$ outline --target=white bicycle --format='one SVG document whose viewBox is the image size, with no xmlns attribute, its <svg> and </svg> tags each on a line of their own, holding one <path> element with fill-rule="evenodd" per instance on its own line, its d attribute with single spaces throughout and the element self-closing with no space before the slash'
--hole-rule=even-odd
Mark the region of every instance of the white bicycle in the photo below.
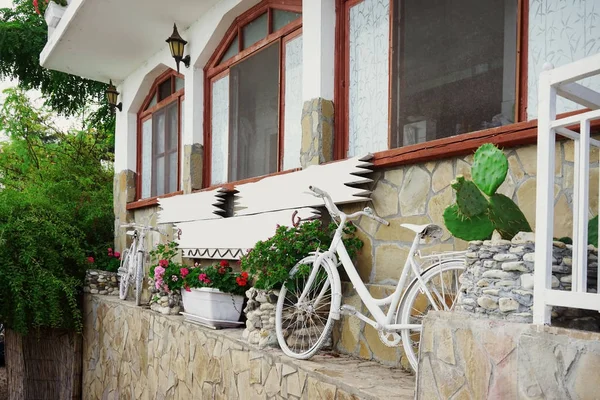
<svg viewBox="0 0 600 400">
<path fill-rule="evenodd" d="M 146 236 L 149 231 L 155 231 L 165 235 L 157 228 L 145 225 L 140 225 L 133 223 L 121 225 L 121 228 L 134 228 L 134 230 L 127 231 L 126 234 L 133 237 L 133 239 L 129 249 L 125 249 L 122 254 L 120 266 L 118 272 L 120 279 L 119 294 L 121 300 L 126 300 L 130 284 L 135 284 L 135 302 L 138 307 L 141 303 L 142 284 L 144 275 L 144 261 L 146 257 L 145 240 Z"/>
<path fill-rule="evenodd" d="M 370 208 L 348 215 L 339 210 L 327 192 L 311 186 L 312 194 L 323 199 L 326 207 L 332 218 L 338 225 L 328 251 L 312 253 L 297 263 L 292 269 L 279 294 L 276 311 L 276 333 L 280 347 L 286 355 L 299 359 L 307 359 L 313 356 L 329 338 L 335 320 L 339 320 L 342 314 L 355 316 L 378 330 L 381 342 L 391 347 L 402 345 L 412 368 L 417 371 L 418 351 L 422 319 L 429 310 L 453 310 L 459 292 L 459 277 L 465 269 L 464 252 L 448 252 L 423 256 L 417 250 L 422 239 L 441 237 L 443 230 L 435 224 L 420 225 L 404 224 L 402 226 L 415 232 L 415 237 L 395 291 L 388 297 L 381 299 L 373 298 L 360 277 L 342 241 L 343 231 L 346 222 L 364 216 L 386 225 L 390 223 L 374 214 Z M 371 316 L 366 316 L 350 305 L 341 305 L 342 294 L 340 277 L 337 268 L 342 265 L 355 289 Z M 418 254 L 421 264 L 414 260 Z M 406 285 L 412 274 L 412 280 Z"/>
</svg>

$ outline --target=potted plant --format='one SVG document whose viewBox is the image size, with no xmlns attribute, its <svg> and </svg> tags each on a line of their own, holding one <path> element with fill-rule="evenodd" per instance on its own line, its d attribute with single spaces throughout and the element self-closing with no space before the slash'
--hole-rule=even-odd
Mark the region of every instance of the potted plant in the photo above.
<svg viewBox="0 0 600 400">
<path fill-rule="evenodd" d="M 185 316 L 200 322 L 215 324 L 226 322 L 231 323 L 237 323 L 241 315 L 244 299 L 243 294 L 250 286 L 250 275 L 246 272 L 234 272 L 228 261 L 224 260 L 219 263 L 204 267 L 200 267 L 197 263 L 189 267 L 174 261 L 177 243 L 172 243 L 165 245 L 159 245 L 156 250 L 150 253 L 156 261 L 151 271 L 156 289 L 167 293 L 180 293 L 185 311 Z"/>
<path fill-rule="evenodd" d="M 248 301 L 245 311 L 247 319 L 246 328 L 242 336 L 250 343 L 256 344 L 260 347 L 276 345 L 277 341 L 275 333 L 275 306 L 280 288 L 288 277 L 290 271 L 297 262 L 312 252 L 319 250 L 327 250 L 330 245 L 337 226 L 333 223 L 323 226 L 321 222 L 317 220 L 298 224 L 292 227 L 282 226 L 277 226 L 275 233 L 272 237 L 264 241 L 260 241 L 240 259 L 242 269 L 250 272 L 255 278 L 253 286 L 246 294 Z M 351 223 L 347 223 L 344 231 L 346 235 L 343 239 L 345 246 L 352 259 L 364 243 L 358 238 L 354 236 L 357 228 Z"/>
</svg>

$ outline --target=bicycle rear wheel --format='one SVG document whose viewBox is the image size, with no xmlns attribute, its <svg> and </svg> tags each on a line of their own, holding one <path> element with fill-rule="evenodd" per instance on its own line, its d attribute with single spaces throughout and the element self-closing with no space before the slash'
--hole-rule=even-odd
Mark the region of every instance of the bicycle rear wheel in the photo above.
<svg viewBox="0 0 600 400">
<path fill-rule="evenodd" d="M 317 267 L 315 278 L 309 283 L 309 276 L 312 270 L 315 257 L 309 256 L 297 263 L 290 273 L 289 277 L 282 287 L 279 294 L 276 311 L 276 333 L 279 344 L 283 352 L 290 357 L 298 359 L 307 359 L 311 357 L 323 346 L 330 335 L 333 325 L 333 321 L 331 313 L 333 276 L 329 266 L 325 261 L 320 263 Z M 305 295 L 302 303 L 297 302 L 301 295 Z"/>
<path fill-rule="evenodd" d="M 119 269 L 120 278 L 119 289 L 119 296 L 121 300 L 125 300 L 127 296 L 128 286 L 129 286 L 130 274 L 129 266 L 130 260 L 130 254 L 129 249 L 125 249 L 121 256 L 121 261 Z"/>
<path fill-rule="evenodd" d="M 135 300 L 136 306 L 140 306 L 141 302 L 142 287 L 143 281 L 144 271 L 143 266 L 144 268 L 144 252 L 138 250 L 136 262 L 135 283 L 136 283 L 135 288 Z"/>
<path fill-rule="evenodd" d="M 453 260 L 436 264 L 425 271 L 421 276 L 425 286 L 431 295 L 431 299 L 426 293 L 422 286 L 416 278 L 411 282 L 401 303 L 396 319 L 396 323 L 405 324 L 422 324 L 422 320 L 429 310 L 454 310 L 460 289 L 459 278 L 465 268 L 464 262 L 459 260 Z M 401 333 L 404 350 L 412 368 L 416 373 L 418 364 L 418 355 L 421 333 L 420 329 L 403 329 Z"/>
</svg>

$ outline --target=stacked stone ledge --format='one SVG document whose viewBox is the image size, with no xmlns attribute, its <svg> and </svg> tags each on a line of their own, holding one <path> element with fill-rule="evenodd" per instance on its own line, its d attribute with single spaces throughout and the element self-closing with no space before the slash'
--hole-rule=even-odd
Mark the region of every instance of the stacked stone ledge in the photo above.
<svg viewBox="0 0 600 400">
<path fill-rule="evenodd" d="M 165 315 L 178 315 L 182 309 L 182 305 L 181 294 L 178 292 L 167 293 L 161 290 L 156 289 L 155 284 L 153 279 L 149 277 L 148 281 L 151 294 L 150 309 Z"/>
<path fill-rule="evenodd" d="M 247 305 L 244 311 L 246 315 L 246 328 L 243 333 L 243 338 L 250 344 L 256 345 L 260 348 L 277 345 L 277 341 L 275 329 L 275 318 L 277 298 L 279 293 L 275 290 L 267 291 L 251 288 L 246 293 L 247 300 Z"/>
<path fill-rule="evenodd" d="M 119 292 L 119 276 L 117 273 L 99 270 L 87 270 L 86 273 L 83 291 L 87 293 L 106 295 L 113 295 L 118 296 Z"/>
<path fill-rule="evenodd" d="M 532 323 L 535 247 L 533 233 L 519 233 L 510 241 L 501 239 L 481 241 L 471 241 L 466 256 L 466 269 L 460 279 L 461 287 L 458 302 L 458 310 L 484 315 L 488 317 L 526 323 Z M 552 288 L 560 290 L 571 290 L 572 246 L 559 242 L 553 242 Z M 596 292 L 598 260 L 598 250 L 591 245 L 588 250 L 588 292 Z M 553 319 L 575 319 L 583 316 L 584 311 L 579 312 L 555 307 L 552 314 Z"/>
</svg>

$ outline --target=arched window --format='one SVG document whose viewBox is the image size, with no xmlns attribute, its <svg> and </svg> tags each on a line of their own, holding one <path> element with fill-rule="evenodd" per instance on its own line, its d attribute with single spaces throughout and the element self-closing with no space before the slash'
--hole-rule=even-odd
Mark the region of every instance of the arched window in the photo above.
<svg viewBox="0 0 600 400">
<path fill-rule="evenodd" d="M 302 70 L 301 1 L 274 1 L 264 1 L 236 19 L 205 68 L 206 83 L 205 154 L 205 186 L 241 180 L 300 167 L 302 96 Z"/>
<path fill-rule="evenodd" d="M 184 80 L 182 75 L 173 70 L 168 70 L 156 79 L 138 114 L 138 145 L 137 170 L 138 174 L 137 199 L 144 199 L 175 192 L 179 190 L 180 162 L 180 146 L 183 116 L 182 116 L 184 96 Z"/>
</svg>

